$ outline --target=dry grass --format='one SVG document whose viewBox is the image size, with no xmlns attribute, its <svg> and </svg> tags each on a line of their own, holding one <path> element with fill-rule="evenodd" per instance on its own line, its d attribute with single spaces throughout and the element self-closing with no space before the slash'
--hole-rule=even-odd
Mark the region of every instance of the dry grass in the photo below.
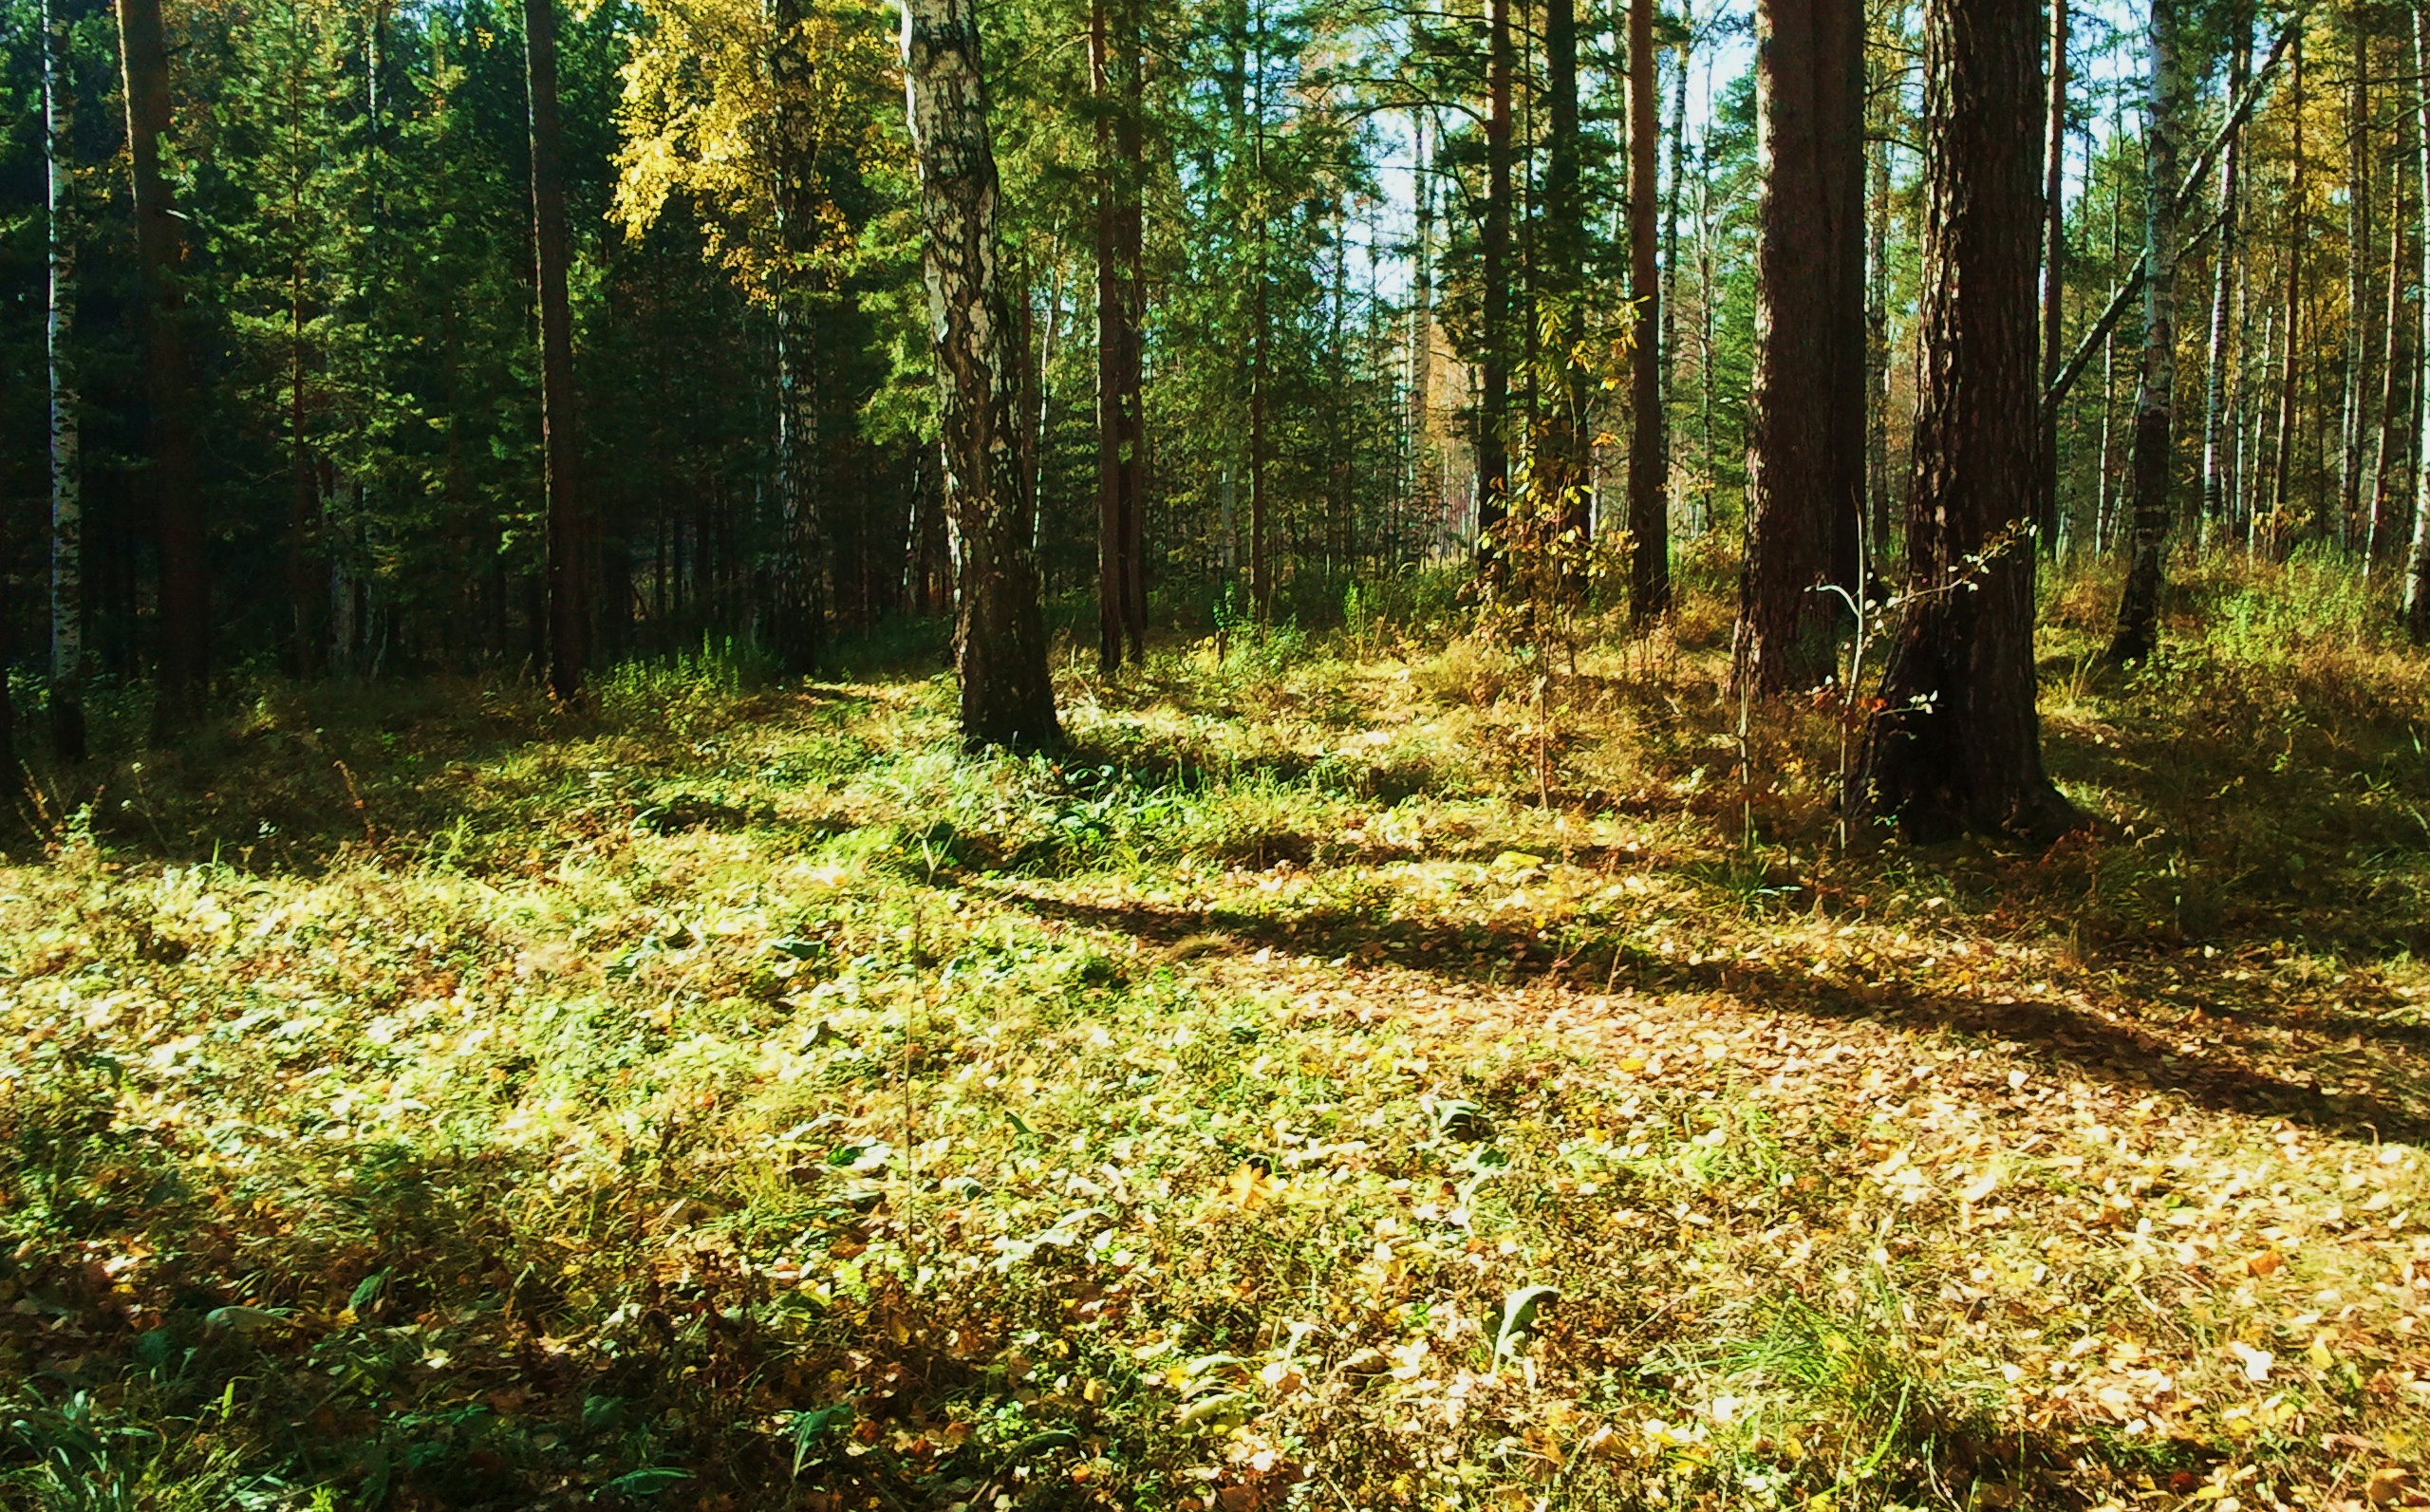
<svg viewBox="0 0 2430 1512">
<path fill-rule="evenodd" d="M 2302 563 L 2263 576 L 2205 569 L 2166 659 L 2125 675 L 2096 669 L 2100 585 L 2056 589 L 2045 659 L 2053 769 L 2100 825 L 2044 856 L 1969 846 L 1841 857 L 1831 847 L 1832 731 L 1814 714 L 1767 715 L 1745 785 L 1702 601 L 1675 641 L 1595 643 L 1540 703 L 1533 666 L 1477 642 L 1189 646 L 1123 681 L 1066 681 L 1074 749 L 1056 762 L 955 755 L 942 682 L 889 680 L 777 691 L 712 664 L 620 680 L 600 721 L 568 721 L 514 693 L 279 691 L 191 750 L 42 800 L 49 853 L 0 871 L 0 1500 L 31 1506 L 2321 1506 L 2404 1503 L 2430 1432 L 2423 899 L 2430 865 L 2423 663 L 2383 643 L 2334 570 Z"/>
</svg>

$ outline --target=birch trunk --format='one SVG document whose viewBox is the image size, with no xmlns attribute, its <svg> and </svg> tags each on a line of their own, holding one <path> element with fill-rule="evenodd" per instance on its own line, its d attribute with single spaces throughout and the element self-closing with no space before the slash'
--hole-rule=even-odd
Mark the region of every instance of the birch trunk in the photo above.
<svg viewBox="0 0 2430 1512">
<path fill-rule="evenodd" d="M 81 679 L 84 661 L 80 402 L 72 345 L 79 237 L 73 144 L 73 99 L 69 23 L 63 0 L 45 0 L 42 21 L 46 164 L 47 300 L 46 335 L 49 395 L 50 576 L 49 590 L 50 638 L 47 698 L 51 743 L 56 757 L 65 764 L 84 760 L 86 742 Z"/>
<path fill-rule="evenodd" d="M 2402 581 L 2401 604 L 2404 627 L 2414 644 L 2430 644 L 2430 84 L 2417 84 L 2416 160 L 2420 191 L 2420 211 L 2424 217 L 2420 252 L 2425 293 L 2421 301 L 2416 385 L 2415 518 L 2407 566 Z M 2414 61 L 2418 80 L 2430 70 L 2430 13 L 2417 8 L 2413 15 Z"/>
<path fill-rule="evenodd" d="M 2234 356 L 2231 338 L 2240 246 L 2242 129 L 2234 129 L 2222 153 L 2220 175 L 2221 225 L 2218 234 L 2208 329 L 2199 528 L 2199 538 L 2206 545 L 2221 513 L 2229 460 L 2221 428 L 2227 417 L 2226 385 Z M 2229 100 L 2243 97 L 2251 58 L 2250 17 L 2239 13 L 2230 23 L 2233 33 L 2227 84 Z"/>
<path fill-rule="evenodd" d="M 2177 355 L 2175 289 L 2178 249 L 2177 196 L 2183 83 L 2179 70 L 2177 0 L 2150 0 L 2146 120 L 2144 290 L 2146 330 L 2130 464 L 2133 493 L 2129 565 L 2107 658 L 2121 663 L 2147 659 L 2155 647 L 2171 512 Z"/>
<path fill-rule="evenodd" d="M 1035 499 L 1021 457 L 1020 363 L 1000 269 L 997 226 L 999 184 L 981 57 L 975 0 L 902 0 L 902 40 L 909 133 L 918 168 L 927 309 L 939 383 L 946 495 L 963 554 L 956 634 L 962 734 L 969 745 L 1036 748 L 1059 741 L 1034 540 Z"/>
</svg>

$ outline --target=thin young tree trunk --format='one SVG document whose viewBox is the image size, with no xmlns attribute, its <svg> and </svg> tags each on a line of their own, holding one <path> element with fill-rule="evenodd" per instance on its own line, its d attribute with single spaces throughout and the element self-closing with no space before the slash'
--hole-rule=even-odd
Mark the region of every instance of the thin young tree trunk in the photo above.
<svg viewBox="0 0 2430 1512">
<path fill-rule="evenodd" d="M 2360 521 L 2364 444 L 2367 424 L 2367 367 L 2372 355 L 2373 288 L 2368 262 L 2372 231 L 2371 178 L 2368 149 L 2368 45 L 2360 5 L 2349 4 L 2347 18 L 2352 58 L 2346 101 L 2347 147 L 2347 308 L 2345 376 L 2340 430 L 2338 518 L 2320 533 L 2348 542 Z"/>
<path fill-rule="evenodd" d="M 2290 105 L 2292 137 L 2288 211 L 2287 271 L 2284 299 L 2283 353 L 2269 544 L 2275 556 L 2293 498 L 2292 476 L 2300 423 L 2298 352 L 2302 345 L 2301 297 L 2306 229 L 2305 200 L 2307 182 L 2304 137 L 2305 80 L 2303 41 L 2300 34 L 2293 45 Z"/>
<path fill-rule="evenodd" d="M 2206 545 L 2220 515 L 2229 463 L 2221 428 L 2227 419 L 2226 389 L 2232 361 L 2232 320 L 2241 252 L 2240 237 L 2242 129 L 2237 127 L 2230 137 L 2221 158 L 2219 193 L 2222 215 L 2215 257 L 2207 340 L 2199 537 Z M 2227 90 L 2230 101 L 2241 98 L 2249 72 L 2251 52 L 2251 17 L 2239 10 L 2232 14 Z"/>
<path fill-rule="evenodd" d="M 142 271 L 147 387 L 150 403 L 149 470 L 160 566 L 157 622 L 158 694 L 153 721 L 156 739 L 176 735 L 194 720 L 208 691 L 211 625 L 204 519 L 194 474 L 190 370 L 185 350 L 180 267 L 184 255 L 180 222 L 161 162 L 162 142 L 172 127 L 165 40 L 159 0 L 117 0 L 139 261 Z"/>
<path fill-rule="evenodd" d="M 1059 741 L 1033 529 L 1036 502 L 1020 455 L 1019 364 L 1000 272 L 997 223 L 999 190 L 974 0 L 902 0 L 907 121 L 919 175 L 927 304 L 938 374 L 947 491 L 962 553 L 956 644 L 961 681 L 961 730 L 972 746 L 1041 747 Z"/>
<path fill-rule="evenodd" d="M 1746 553 L 1733 653 L 1733 678 L 1757 694 L 1772 694 L 1820 681 L 1833 672 L 1847 606 L 1823 588 L 1860 592 L 1858 548 L 1866 460 L 1863 13 L 1861 0 L 1764 0 L 1759 10 L 1759 135 L 1765 156 L 1758 251 L 1756 348 L 1750 404 Z"/>
<path fill-rule="evenodd" d="M 1660 293 L 1656 264 L 1658 115 L 1654 73 L 1654 0 L 1630 0 L 1628 26 L 1631 274 L 1635 345 L 1632 355 L 1632 437 L 1629 471 L 1629 527 L 1632 538 L 1630 615 L 1641 626 L 1668 613 L 1671 604 L 1666 482 L 1668 467 L 1659 365 Z M 1508 0 L 1491 0 L 1505 11 Z"/>
<path fill-rule="evenodd" d="M 1593 530 L 1588 467 L 1591 458 L 1588 373 L 1576 355 L 1585 339 L 1584 266 L 1586 251 L 1580 195 L 1577 31 L 1574 0 L 1544 0 L 1547 125 L 1541 234 L 1537 247 L 1538 286 L 1556 303 L 1562 348 L 1554 359 L 1559 377 L 1544 434 L 1539 482 L 1559 512 L 1563 528 L 1582 543 Z"/>
<path fill-rule="evenodd" d="M 2064 199 L 2070 0 L 2049 0 L 2048 81 L 2045 130 L 2041 380 L 2046 392 L 2055 381 L 2065 358 L 2063 327 L 2066 240 Z M 2046 555 L 2056 555 L 2061 538 L 2058 504 L 2058 413 L 2055 404 L 2042 408 L 2042 454 L 2036 476 L 2038 494 L 2036 518 L 2040 548 Z"/>
<path fill-rule="evenodd" d="M 74 364 L 73 335 L 80 228 L 75 182 L 70 26 L 64 0 L 45 0 L 42 21 L 47 271 L 47 348 L 49 394 L 49 578 L 50 644 L 47 700 L 53 755 L 63 763 L 82 762 L 87 752 L 82 691 L 84 592 L 79 392 Z"/>
<path fill-rule="evenodd" d="M 2370 470 L 2368 522 L 2365 550 L 2365 572 L 2375 572 L 2384 565 L 2397 536 L 2391 479 L 2398 455 L 2397 438 L 2405 367 L 2403 296 L 2405 211 L 2402 172 L 2401 167 L 2389 176 L 2387 206 L 2388 246 L 2385 281 L 2382 298 L 2383 345 L 2381 368 L 2382 385 Z M 2402 123 L 2410 112 L 2399 112 L 2399 142 L 2402 149 Z"/>
<path fill-rule="evenodd" d="M 1510 266 L 1512 198 L 1512 75 L 1515 67 L 1509 0 L 1487 0 L 1487 39 L 1486 196 L 1482 210 L 1481 245 L 1482 348 L 1478 363 L 1482 392 L 1476 442 L 1478 472 L 1476 509 L 1481 565 L 1496 562 L 1502 554 L 1499 538 L 1507 505 Z"/>
<path fill-rule="evenodd" d="M 1140 69 L 1136 0 L 1092 0 L 1092 84 L 1100 103 L 1097 130 L 1099 174 L 1097 215 L 1098 436 L 1099 439 L 1100 667 L 1109 672 L 1120 665 L 1126 644 L 1134 660 L 1143 655 L 1145 607 L 1143 541 L 1145 437 L 1141 402 L 1141 209 L 1139 197 L 1143 136 L 1139 116 Z"/>
<path fill-rule="evenodd" d="M 308 303 L 308 249 L 302 238 L 301 177 L 290 180 L 289 222 L 298 236 L 289 254 L 289 432 L 290 502 L 287 542 L 288 630 L 286 656 L 288 673 L 298 679 L 315 678 L 324 668 L 321 639 L 322 611 L 326 599 L 326 570 L 322 564 L 322 466 L 311 443 L 308 384 L 311 358 Z M 289 70 L 287 118 L 291 160 L 306 161 L 305 123 L 306 85 L 299 47 Z M 301 9 L 290 11 L 290 23 L 301 23 Z"/>
<path fill-rule="evenodd" d="M 1890 145 L 1884 129 L 1869 146 L 1870 185 L 1867 241 L 1866 371 L 1867 415 L 1866 465 L 1868 560 L 1861 565 L 1867 575 L 1882 570 L 1888 560 L 1892 493 L 1890 483 L 1889 431 L 1891 345 L 1889 332 L 1890 271 L 1888 262 L 1891 200 Z M 1884 86 L 1877 81 L 1872 89 L 1880 92 Z"/>
<path fill-rule="evenodd" d="M 1675 399 L 1679 372 L 1675 330 L 1678 315 L 1679 265 L 1678 260 L 1680 207 L 1686 175 L 1685 136 L 1688 79 L 1694 22 L 1692 0 L 1687 0 L 1681 19 L 1681 40 L 1673 50 L 1676 62 L 1669 123 L 1669 174 L 1664 192 L 1661 312 L 1662 405 L 1667 420 Z M 1691 510 L 1687 523 L 1691 534 L 1702 533 L 1702 518 Z"/>
<path fill-rule="evenodd" d="M 2262 457 L 2270 423 L 2276 411 L 2276 404 L 2266 396 L 2247 401 L 2245 450 L 2248 458 L 2243 468 L 2238 510 L 2233 525 L 2242 553 L 2250 558 L 2254 550 L 2263 496 L 2264 472 L 2270 465 Z M 2262 318 L 2262 335 L 2256 361 L 2248 375 L 2251 388 L 2261 391 L 2270 385 L 2273 357 L 2282 336 L 2275 305 L 2266 305 Z"/>
<path fill-rule="evenodd" d="M 1433 164 L 1424 118 L 1413 113 L 1412 133 L 1416 145 L 1413 193 L 1415 201 L 1410 320 L 1407 355 L 1410 451 L 1409 489 L 1411 513 L 1414 520 L 1439 520 L 1443 502 L 1437 491 L 1431 439 L 1432 414 L 1433 283 Z"/>
<path fill-rule="evenodd" d="M 2183 82 L 2179 69 L 2177 0 L 2150 0 L 2145 166 L 2145 339 L 2130 465 L 2133 486 L 2130 560 L 2107 657 L 2119 663 L 2147 659 L 2155 647 L 2171 512 L 2177 351 L 2175 287 L 2178 248 L 2177 196 Z"/>
<path fill-rule="evenodd" d="M 568 283 L 570 244 L 565 204 L 556 61 L 557 21 L 553 0 L 521 0 L 525 27 L 532 185 L 541 368 L 542 440 L 547 505 L 545 603 L 550 689 L 561 701 L 580 700 L 588 661 L 587 538 L 577 490 L 570 318 Z"/>
<path fill-rule="evenodd" d="M 2419 83 L 2416 91 L 2416 163 L 2419 178 L 2420 211 L 2424 218 L 2420 248 L 2423 294 L 2420 301 L 2416 383 L 2415 468 L 2415 517 L 2407 568 L 2402 579 L 2401 605 L 2402 623 L 2412 643 L 2430 645 L 2430 83 Z M 2413 14 L 2414 62 L 2418 81 L 2430 73 L 2430 12 L 2417 8 Z"/>
</svg>

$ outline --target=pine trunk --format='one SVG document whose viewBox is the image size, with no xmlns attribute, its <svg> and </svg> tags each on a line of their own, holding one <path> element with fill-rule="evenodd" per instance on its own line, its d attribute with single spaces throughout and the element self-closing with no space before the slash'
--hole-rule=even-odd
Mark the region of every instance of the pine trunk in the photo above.
<svg viewBox="0 0 2430 1512">
<path fill-rule="evenodd" d="M 1510 240 L 1512 209 L 1512 81 L 1514 59 L 1509 0 L 1487 0 L 1486 196 L 1482 208 L 1481 247 L 1482 348 L 1479 359 L 1481 397 L 1477 426 L 1477 519 L 1480 563 L 1490 564 L 1501 555 L 1500 534 L 1506 513 L 1509 483 L 1507 420 L 1509 372 Z"/>
<path fill-rule="evenodd" d="M 947 497 L 962 553 L 956 647 L 961 681 L 961 730 L 972 747 L 1037 748 L 1059 741 L 1034 540 L 1036 505 L 1021 455 L 1020 362 L 1000 271 L 997 228 L 999 188 L 974 0 L 901 0 L 908 127 L 919 175 L 928 313 L 938 377 Z"/>
<path fill-rule="evenodd" d="M 1412 134 L 1419 147 L 1412 192 L 1415 199 L 1411 306 L 1407 339 L 1409 465 L 1408 495 L 1411 519 L 1439 525 L 1443 502 L 1436 485 L 1432 435 L 1433 266 L 1433 167 L 1425 120 L 1412 112 Z M 1397 543 L 1404 559 L 1409 553 L 1409 542 Z M 1424 538 L 1430 542 L 1436 532 L 1429 529 Z"/>
<path fill-rule="evenodd" d="M 822 135 L 817 81 L 806 28 L 811 15 L 804 0 L 771 0 L 770 59 L 773 204 L 778 258 L 771 281 L 775 323 L 776 480 L 780 540 L 773 576 L 774 648 L 785 669 L 799 674 L 814 669 L 826 643 L 832 616 L 832 566 L 821 489 L 824 456 L 819 426 L 817 327 L 812 304 L 812 261 L 820 238 L 815 161 Z"/>
<path fill-rule="evenodd" d="M 554 697 L 570 703 L 581 699 L 588 659 L 587 542 L 577 491 L 570 319 L 568 285 L 570 242 L 566 211 L 558 94 L 554 0 L 521 0 L 525 28 L 533 228 L 541 368 L 542 444 L 547 504 L 545 605 L 549 686 Z"/>
<path fill-rule="evenodd" d="M 1733 675 L 1758 694 L 1774 694 L 1831 677 L 1850 607 L 1831 588 L 1852 596 L 1863 591 L 1859 558 L 1866 457 L 1866 339 L 1863 26 L 1862 0 L 1764 0 L 1759 10 L 1759 136 L 1764 165 L 1757 274 L 1756 346 L 1750 401 L 1746 551 Z"/>
<path fill-rule="evenodd" d="M 1628 520 L 1632 539 L 1629 607 L 1632 622 L 1642 626 L 1666 614 L 1671 606 L 1666 484 L 1668 468 L 1665 422 L 1661 410 L 1659 281 L 1656 261 L 1659 202 L 1657 174 L 1658 135 L 1654 41 L 1654 0 L 1630 0 L 1628 25 L 1629 112 L 1630 293 L 1634 308 Z M 1492 0 L 1496 8 L 1506 10 L 1507 0 Z"/>
<path fill-rule="evenodd" d="M 155 738 L 167 738 L 194 721 L 208 691 L 211 617 L 203 512 L 195 481 L 189 365 L 185 350 L 180 273 L 184 249 L 180 222 L 161 163 L 162 143 L 171 129 L 171 103 L 165 41 L 159 0 L 118 0 L 133 208 L 144 298 L 143 328 L 150 417 L 148 470 L 159 566 L 157 634 L 158 696 L 153 720 Z"/>
<path fill-rule="evenodd" d="M 1925 217 L 1919 317 L 1922 337 L 1903 613 L 1846 800 L 1858 814 L 1897 819 L 1917 839 L 1972 831 L 2044 839 L 2072 827 L 2079 817 L 2043 774 L 2032 646 L 2035 556 L 2025 535 L 2034 505 L 2033 470 L 2039 449 L 2036 281 L 2040 205 L 2042 45 L 2037 8 L 2011 0 L 1928 0 L 1925 9 Z"/>
<path fill-rule="evenodd" d="M 1576 354 L 1585 341 L 1584 268 L 1586 251 L 1580 188 L 1577 29 L 1574 0 L 1545 0 L 1545 29 L 1547 131 L 1541 231 L 1537 247 L 1538 284 L 1555 307 L 1562 346 L 1553 364 L 1560 376 L 1545 431 L 1538 481 L 1560 513 L 1563 531 L 1580 545 L 1590 536 L 1593 525 L 1590 489 L 1591 424 L 1587 370 Z"/>
<path fill-rule="evenodd" d="M 2050 21 L 2047 94 L 2044 140 L 2042 335 L 2041 383 L 2045 393 L 2054 384 L 2066 357 L 2063 341 L 2066 240 L 2064 201 L 2070 0 L 2049 0 Z M 2055 403 L 2041 407 L 2041 460 L 2036 472 L 2038 545 L 2046 556 L 2057 554 L 2061 532 L 2058 500 L 2058 415 Z"/>
<path fill-rule="evenodd" d="M 1140 243 L 1142 213 L 1138 198 L 1142 152 L 1135 0 L 1093 0 L 1091 14 L 1091 83 L 1097 101 L 1096 272 L 1100 666 L 1109 673 L 1120 667 L 1126 649 L 1134 660 L 1143 655 L 1144 615 L 1143 530 L 1144 440 L 1141 402 Z"/>
<path fill-rule="evenodd" d="M 2178 196 L 2182 84 L 2179 71 L 2177 0 L 2151 0 L 2146 108 L 2144 280 L 2145 337 L 2130 460 L 2132 509 L 2128 569 L 2107 658 L 2118 663 L 2145 660 L 2155 647 L 2171 514 L 2177 350 L 2175 285 L 2178 252 Z"/>
</svg>

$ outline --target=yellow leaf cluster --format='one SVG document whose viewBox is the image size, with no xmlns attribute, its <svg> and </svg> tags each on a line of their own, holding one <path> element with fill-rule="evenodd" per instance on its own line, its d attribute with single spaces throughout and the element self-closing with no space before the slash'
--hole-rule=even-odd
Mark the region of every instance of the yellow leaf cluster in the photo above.
<svg viewBox="0 0 2430 1512">
<path fill-rule="evenodd" d="M 791 40 L 808 65 L 794 100 L 782 100 L 773 61 L 781 36 L 764 0 L 639 0 L 645 25 L 623 69 L 617 185 L 610 216 L 631 234 L 648 231 L 672 198 L 682 198 L 700 214 L 707 256 L 728 268 L 755 292 L 763 292 L 778 254 L 774 236 L 776 193 L 788 174 L 803 176 L 816 220 L 815 242 L 823 258 L 849 247 L 851 228 L 831 195 L 831 174 L 863 171 L 890 153 L 883 105 L 900 96 L 899 66 L 880 11 L 852 0 L 813 0 Z M 810 151 L 796 162 L 779 150 L 776 128 L 780 104 L 799 111 Z"/>
</svg>

